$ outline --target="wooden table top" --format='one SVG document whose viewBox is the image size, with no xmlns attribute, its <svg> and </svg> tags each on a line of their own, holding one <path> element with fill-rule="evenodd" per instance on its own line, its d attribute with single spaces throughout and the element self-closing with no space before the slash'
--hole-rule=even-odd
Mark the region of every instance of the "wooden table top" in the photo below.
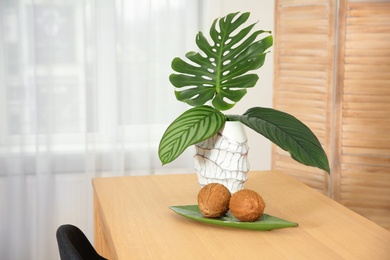
<svg viewBox="0 0 390 260">
<path fill-rule="evenodd" d="M 244 187 L 257 191 L 263 198 L 266 204 L 265 213 L 291 221 L 299 223 L 299 227 L 287 228 L 270 231 L 253 231 L 214 226 L 193 221 L 179 215 L 168 208 L 169 206 L 180 205 L 197 204 L 197 194 L 200 189 L 195 174 L 137 176 L 121 177 L 97 178 L 93 180 L 95 204 L 95 246 L 101 254 L 112 259 L 280 259 L 390 259 L 390 232 L 305 185 L 278 171 L 249 172 L 249 179 Z"/>
</svg>

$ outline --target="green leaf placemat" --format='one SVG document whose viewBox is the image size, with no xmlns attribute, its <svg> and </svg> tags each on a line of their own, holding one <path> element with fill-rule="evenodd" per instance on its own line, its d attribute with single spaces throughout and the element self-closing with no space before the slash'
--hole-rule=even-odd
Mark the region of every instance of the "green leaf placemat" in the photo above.
<svg viewBox="0 0 390 260">
<path fill-rule="evenodd" d="M 259 220 L 252 222 L 241 222 L 229 213 L 223 217 L 219 218 L 207 218 L 203 216 L 199 210 L 198 205 L 186 205 L 182 206 L 170 206 L 169 208 L 175 212 L 185 217 L 199 222 L 220 226 L 235 228 L 253 230 L 266 231 L 290 227 L 297 227 L 299 223 L 292 222 L 266 214 L 264 214 Z"/>
</svg>

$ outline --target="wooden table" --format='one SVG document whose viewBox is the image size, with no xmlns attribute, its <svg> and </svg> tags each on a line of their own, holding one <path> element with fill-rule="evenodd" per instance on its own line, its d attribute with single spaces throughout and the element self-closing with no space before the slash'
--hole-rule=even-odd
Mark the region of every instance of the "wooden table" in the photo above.
<svg viewBox="0 0 390 260">
<path fill-rule="evenodd" d="M 195 174 L 172 175 L 161 175 L 103 178 L 93 179 L 95 211 L 95 246 L 102 255 L 110 259 L 259 259 L 390 259 L 390 232 L 303 184 L 280 172 L 274 171 L 261 172 L 250 172 L 246 187 L 255 190 L 261 194 L 266 203 L 265 213 L 299 223 L 299 227 L 281 229 L 270 231 L 253 231 L 213 226 L 192 221 L 173 212 L 168 207 L 174 205 L 197 204 L 197 194 L 200 188 Z"/>
</svg>

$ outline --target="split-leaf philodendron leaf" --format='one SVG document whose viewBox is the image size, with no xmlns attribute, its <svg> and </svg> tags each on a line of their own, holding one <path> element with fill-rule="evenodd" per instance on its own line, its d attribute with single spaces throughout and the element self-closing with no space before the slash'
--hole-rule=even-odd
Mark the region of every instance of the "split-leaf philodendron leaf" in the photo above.
<svg viewBox="0 0 390 260">
<path fill-rule="evenodd" d="M 245 74 L 249 71 L 258 69 L 263 65 L 267 49 L 273 45 L 272 35 L 268 35 L 260 40 L 256 38 L 261 34 L 270 33 L 259 29 L 251 34 L 249 33 L 255 24 L 252 24 L 240 30 L 237 28 L 247 21 L 250 13 L 243 13 L 240 15 L 234 13 L 220 19 L 216 19 L 212 25 L 210 31 L 210 36 L 213 42 L 211 45 L 200 31 L 196 38 L 196 44 L 203 53 L 195 52 L 190 52 L 186 54 L 186 58 L 192 63 L 185 61 L 180 58 L 175 58 L 172 62 L 172 69 L 181 74 L 173 74 L 169 77 L 171 82 L 176 88 L 175 93 L 178 100 L 185 102 L 192 106 L 200 106 L 211 100 L 214 107 L 219 110 L 226 110 L 232 108 L 247 92 L 247 88 L 254 87 L 258 79 L 257 74 Z"/>
</svg>

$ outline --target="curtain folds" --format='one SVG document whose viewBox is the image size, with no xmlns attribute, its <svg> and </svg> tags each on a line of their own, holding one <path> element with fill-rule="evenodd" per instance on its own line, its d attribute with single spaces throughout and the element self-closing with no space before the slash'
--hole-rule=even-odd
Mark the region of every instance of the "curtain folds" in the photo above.
<svg viewBox="0 0 390 260">
<path fill-rule="evenodd" d="M 172 164 L 162 167 L 157 155 L 158 143 L 167 125 L 187 107 L 175 99 L 168 77 L 171 72 L 170 65 L 172 58 L 196 49 L 193 36 L 200 30 L 201 16 L 201 1 L 161 0 L 138 1 L 128 0 L 117 1 L 99 0 L 22 0 L 16 1 L 0 0 L 0 100 L 0 259 L 59 259 L 55 231 L 60 224 L 69 223 L 77 225 L 93 240 L 93 212 L 91 179 L 95 177 L 192 172 L 192 151 L 187 151 Z"/>
</svg>

